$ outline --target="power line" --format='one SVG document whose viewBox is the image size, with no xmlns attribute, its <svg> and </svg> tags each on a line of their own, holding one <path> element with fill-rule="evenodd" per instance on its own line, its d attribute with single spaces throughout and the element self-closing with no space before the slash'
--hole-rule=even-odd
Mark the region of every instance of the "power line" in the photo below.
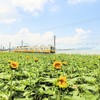
<svg viewBox="0 0 100 100">
<path fill-rule="evenodd" d="M 69 27 L 79 24 L 87 23 L 100 20 L 100 16 L 98 17 L 97 17 L 89 19 L 82 20 L 75 22 L 67 24 L 56 26 L 51 27 L 42 29 L 39 29 L 32 32 L 39 32 L 47 30 L 54 30 L 63 28 L 68 27 Z"/>
</svg>

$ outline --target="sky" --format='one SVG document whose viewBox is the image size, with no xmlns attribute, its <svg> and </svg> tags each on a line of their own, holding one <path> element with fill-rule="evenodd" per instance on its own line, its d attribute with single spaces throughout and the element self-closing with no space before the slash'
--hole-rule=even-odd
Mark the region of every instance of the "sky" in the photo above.
<svg viewBox="0 0 100 100">
<path fill-rule="evenodd" d="M 69 49 L 88 48 L 92 48 L 92 49 L 100 47 L 100 0 L 0 0 L 0 48 L 9 48 L 10 43 L 12 48 L 18 46 L 20 46 L 22 41 L 24 46 L 44 45 L 54 45 L 54 36 L 56 36 L 56 48 L 59 49 Z"/>
</svg>

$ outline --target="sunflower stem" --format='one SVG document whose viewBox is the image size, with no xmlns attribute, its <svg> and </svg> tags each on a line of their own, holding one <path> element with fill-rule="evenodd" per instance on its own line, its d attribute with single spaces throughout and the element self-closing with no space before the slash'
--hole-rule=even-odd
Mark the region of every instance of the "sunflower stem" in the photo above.
<svg viewBox="0 0 100 100">
<path fill-rule="evenodd" d="M 30 96 L 32 92 L 31 87 L 32 89 L 31 78 L 31 70 L 30 73 Z"/>
<path fill-rule="evenodd" d="M 11 78 L 10 82 L 11 80 L 10 87 L 10 98 L 9 96 L 10 99 L 8 100 L 12 100 L 12 95 L 13 89 L 13 85 L 12 81 L 14 76 L 14 70 L 11 70 Z"/>
<path fill-rule="evenodd" d="M 56 100 L 60 100 L 60 90 L 57 90 L 56 93 Z"/>
</svg>

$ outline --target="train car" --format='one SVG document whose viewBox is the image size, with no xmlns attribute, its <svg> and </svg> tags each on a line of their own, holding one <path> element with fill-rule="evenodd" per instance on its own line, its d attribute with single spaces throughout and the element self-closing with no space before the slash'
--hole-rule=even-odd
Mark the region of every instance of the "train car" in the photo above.
<svg viewBox="0 0 100 100">
<path fill-rule="evenodd" d="M 14 52 L 18 52 L 31 53 L 55 53 L 55 47 L 51 45 L 46 46 L 42 45 L 40 46 L 34 45 L 36 46 L 17 46 L 14 50 Z"/>
</svg>

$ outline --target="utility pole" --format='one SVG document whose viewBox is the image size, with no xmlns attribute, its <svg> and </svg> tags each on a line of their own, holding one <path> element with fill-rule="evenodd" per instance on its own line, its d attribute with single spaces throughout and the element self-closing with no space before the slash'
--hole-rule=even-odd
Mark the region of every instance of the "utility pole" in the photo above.
<svg viewBox="0 0 100 100">
<path fill-rule="evenodd" d="M 1 46 L 1 51 L 2 49 L 2 44 Z"/>
<path fill-rule="evenodd" d="M 21 46 L 23 47 L 23 39 L 21 42 Z"/>
<path fill-rule="evenodd" d="M 56 51 L 56 36 L 54 34 L 54 47 Z"/>
<path fill-rule="evenodd" d="M 9 42 L 9 53 L 11 50 L 11 42 Z"/>
</svg>

